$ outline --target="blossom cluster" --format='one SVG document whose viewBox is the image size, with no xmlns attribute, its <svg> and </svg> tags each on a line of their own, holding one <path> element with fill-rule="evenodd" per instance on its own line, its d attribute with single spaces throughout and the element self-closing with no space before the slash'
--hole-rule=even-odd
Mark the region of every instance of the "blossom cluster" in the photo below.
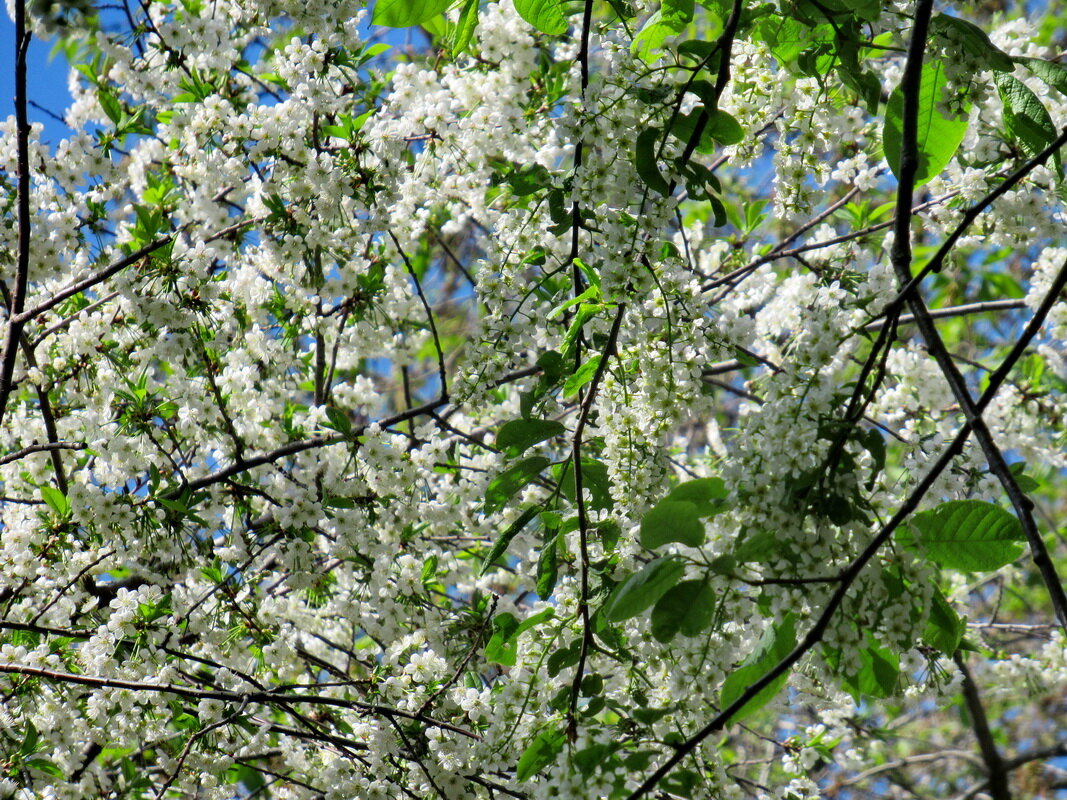
<svg viewBox="0 0 1067 800">
<path fill-rule="evenodd" d="M 51 142 L 40 124 L 0 123 L 0 261 L 17 280 L 4 281 L 7 380 L 0 380 L 0 798 L 138 796 L 332 798 L 637 798 L 657 768 L 665 797 L 810 799 L 929 761 L 906 726 L 936 732 L 945 751 L 971 747 L 969 729 L 935 711 L 981 682 L 989 715 L 1022 728 L 1006 709 L 1064 695 L 1067 651 L 1021 533 L 997 537 L 995 566 L 964 569 L 929 530 L 946 502 L 1008 515 L 1008 498 L 937 356 L 945 349 L 975 399 L 1001 378 L 980 413 L 1045 533 L 1064 506 L 1067 319 L 1061 166 L 1012 126 L 1011 98 L 974 59 L 963 23 L 939 23 L 925 57 L 943 68 L 947 93 L 926 110 L 967 125 L 960 147 L 914 196 L 913 272 L 958 233 L 953 252 L 904 305 L 892 215 L 897 191 L 885 101 L 901 83 L 917 4 L 864 3 L 821 20 L 784 3 L 753 9 L 710 2 L 653 49 L 635 45 L 634 32 L 671 8 L 608 9 L 546 21 L 522 1 L 444 8 L 407 34 L 376 25 L 397 3 L 355 11 L 338 0 L 147 3 L 127 26 L 81 11 L 60 27 L 72 59 L 67 137 Z M 1055 127 L 1067 121 L 1067 101 L 1026 58 L 1057 68 L 1040 31 L 1009 19 L 989 39 Z M 1016 760 L 1036 762 L 1056 727 L 1039 713 Z M 56 19 L 14 3 L 35 36 L 52 36 Z M 967 212 L 1021 166 L 1027 169 L 973 221 Z M 964 792 L 983 777 L 965 760 L 950 777 Z M 1043 321 L 1023 355 L 1012 350 L 1035 314 Z M 742 694 L 801 649 L 766 691 Z M 916 523 L 889 524 L 902 506 L 919 511 Z M 944 789 L 928 771 L 914 785 Z"/>
</svg>

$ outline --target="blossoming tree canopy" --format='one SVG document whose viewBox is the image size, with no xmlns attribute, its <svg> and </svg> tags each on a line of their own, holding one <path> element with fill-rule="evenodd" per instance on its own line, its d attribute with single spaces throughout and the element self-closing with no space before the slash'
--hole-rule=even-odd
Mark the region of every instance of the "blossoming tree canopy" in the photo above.
<svg viewBox="0 0 1067 800">
<path fill-rule="evenodd" d="M 1067 141 L 1067 70 L 1056 4 L 1027 19 L 1022 4 L 932 6 L 932 0 L 661 0 L 381 0 L 367 9 L 334 0 L 162 0 L 117 6 L 13 1 L 15 113 L 1 125 L 0 188 L 3 321 L 0 355 L 0 798 L 661 798 L 1052 797 L 1067 686 L 1064 514 L 1067 510 L 1067 250 L 1061 146 Z M 33 37 L 53 40 L 71 64 L 69 109 L 36 105 L 26 48 Z M 45 114 L 59 115 L 69 132 L 44 135 Z"/>
</svg>

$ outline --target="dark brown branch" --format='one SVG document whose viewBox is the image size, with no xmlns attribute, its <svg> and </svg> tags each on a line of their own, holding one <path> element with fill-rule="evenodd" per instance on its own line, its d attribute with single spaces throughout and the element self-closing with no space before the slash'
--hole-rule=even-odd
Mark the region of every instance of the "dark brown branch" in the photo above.
<svg viewBox="0 0 1067 800">
<path fill-rule="evenodd" d="M 349 436 L 339 434 L 327 436 L 318 436 L 289 443 L 271 451 L 255 456 L 236 460 L 231 464 L 205 476 L 191 481 L 183 486 L 164 495 L 168 499 L 172 499 L 180 494 L 184 488 L 196 491 L 207 487 L 260 466 L 271 464 L 286 457 L 308 450 L 339 443 L 350 440 Z M 443 399 L 438 399 L 381 420 L 377 422 L 383 429 L 422 415 L 427 415 L 448 402 Z M 361 436 L 369 425 L 365 425 L 352 436 Z"/>
<path fill-rule="evenodd" d="M 580 587 L 579 612 L 583 626 L 583 635 L 571 691 L 568 715 L 570 731 L 575 732 L 575 714 L 588 651 L 592 644 L 592 629 L 589 610 L 589 587 L 588 516 L 583 492 L 582 469 L 582 438 L 597 394 L 610 359 L 615 353 L 626 306 L 620 304 L 611 328 L 608 339 L 594 375 L 582 401 L 572 440 L 572 463 L 574 471 L 575 495 L 579 527 L 580 571 Z"/>
<path fill-rule="evenodd" d="M 995 743 L 977 686 L 960 652 L 953 654 L 953 660 L 962 673 L 962 693 L 979 747 L 988 777 L 988 787 L 992 800 L 1012 800 L 1008 782 L 1009 773 Z"/>
<path fill-rule="evenodd" d="M 0 422 L 4 418 L 13 386 L 12 382 L 19 343 L 25 321 L 20 318 L 24 310 L 28 289 L 31 240 L 31 208 L 30 204 L 31 178 L 29 154 L 29 138 L 30 130 L 27 111 L 27 56 L 31 36 L 26 27 L 27 10 L 25 0 L 17 0 L 15 7 L 15 111 L 17 178 L 17 243 L 15 284 L 0 361 Z"/>
<path fill-rule="evenodd" d="M 382 705 L 322 695 L 299 695 L 268 691 L 239 692 L 214 689 L 201 689 L 169 683 L 152 683 L 70 673 L 18 664 L 0 663 L 0 673 L 36 677 L 52 681 L 101 688 L 116 688 L 139 692 L 153 692 L 200 700 L 206 699 L 238 704 L 256 703 L 268 705 L 316 705 L 358 710 L 386 717 L 398 717 L 419 722 L 476 740 L 481 738 L 478 734 L 444 721 Z"/>
<path fill-rule="evenodd" d="M 30 309 L 16 313 L 12 318 L 21 324 L 53 308 L 68 299 L 106 280 L 124 269 L 137 263 L 168 244 L 174 239 L 172 234 L 154 241 L 82 280 L 75 283 L 49 297 Z"/>
<path fill-rule="evenodd" d="M 4 465 L 21 459 L 28 455 L 39 452 L 43 452 L 63 450 L 80 450 L 85 449 L 86 445 L 81 442 L 49 442 L 47 443 L 35 443 L 8 454 L 0 458 L 0 465 Z"/>
<path fill-rule="evenodd" d="M 937 309 L 930 309 L 929 314 L 932 319 L 942 319 L 1008 310 L 1015 310 L 1027 307 L 1024 299 L 1014 299 L 1012 300 L 1003 300 L 979 302 Z M 879 319 L 864 326 L 865 330 L 874 331 L 881 330 L 886 324 L 884 319 Z M 916 319 L 911 313 L 899 317 L 896 323 L 900 325 L 913 323 Z"/>
<path fill-rule="evenodd" d="M 1067 127 L 1065 127 L 1057 138 L 1038 154 L 1024 164 L 978 202 L 967 209 L 958 225 L 942 243 L 937 251 L 924 268 L 924 272 L 940 272 L 943 262 L 958 240 L 980 214 L 991 206 L 996 200 L 1018 184 L 1032 171 L 1046 162 L 1067 143 Z"/>
</svg>

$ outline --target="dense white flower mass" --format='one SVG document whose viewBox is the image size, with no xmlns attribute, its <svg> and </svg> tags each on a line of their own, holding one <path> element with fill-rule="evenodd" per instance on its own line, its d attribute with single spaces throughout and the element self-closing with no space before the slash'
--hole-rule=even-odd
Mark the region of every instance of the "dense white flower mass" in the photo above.
<svg viewBox="0 0 1067 800">
<path fill-rule="evenodd" d="M 1065 753 L 1060 722 L 1067 679 L 1061 519 L 1067 504 L 1067 256 L 1062 159 L 1067 93 L 1052 7 L 1048 23 L 918 2 L 491 2 L 290 2 L 162 0 L 138 8 L 14 2 L 7 9 L 35 37 L 59 36 L 72 65 L 65 139 L 23 119 L 34 88 L 16 61 L 17 115 L 0 122 L 0 260 L 4 263 L 0 395 L 0 798 L 654 798 L 1052 797 L 1045 761 Z"/>
</svg>

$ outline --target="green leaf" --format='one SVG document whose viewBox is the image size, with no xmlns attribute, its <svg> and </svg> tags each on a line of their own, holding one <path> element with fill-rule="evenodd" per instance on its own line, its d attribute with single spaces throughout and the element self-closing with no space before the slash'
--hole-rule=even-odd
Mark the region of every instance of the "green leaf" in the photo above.
<svg viewBox="0 0 1067 800">
<path fill-rule="evenodd" d="M 1024 57 L 1017 57 L 1012 60 L 1022 65 L 1042 81 L 1062 94 L 1067 95 L 1067 68 L 1059 64 L 1036 58 Z"/>
<path fill-rule="evenodd" d="M 514 7 L 521 17 L 538 30 L 550 35 L 558 35 L 566 33 L 568 28 L 568 22 L 564 12 L 564 6 L 561 0 L 515 0 Z"/>
<path fill-rule="evenodd" d="M 520 622 L 512 614 L 505 612 L 496 615 L 493 619 L 494 632 L 485 648 L 485 657 L 487 661 L 507 666 L 514 666 L 516 662 L 518 640 L 522 633 L 554 617 L 554 612 L 553 608 L 548 608 Z"/>
<path fill-rule="evenodd" d="M 1033 492 L 1040 488 L 1041 484 L 1035 479 L 1025 473 L 1027 462 L 1021 461 L 1009 465 L 1009 469 L 1021 491 L 1025 493 Z"/>
<path fill-rule="evenodd" d="M 55 488 L 46 486 L 42 486 L 40 489 L 42 499 L 55 513 L 61 517 L 67 516 L 71 510 L 70 504 L 68 499 L 62 492 Z"/>
<path fill-rule="evenodd" d="M 510 543 L 518 533 L 522 531 L 537 514 L 539 510 L 539 506 L 531 506 L 523 511 L 517 519 L 498 537 L 493 546 L 483 560 L 480 574 L 484 574 L 506 550 Z"/>
<path fill-rule="evenodd" d="M 856 674 L 843 676 L 844 683 L 850 689 L 857 700 L 862 697 L 886 698 L 895 693 L 899 682 L 900 669 L 897 655 L 882 647 L 872 644 L 860 651 L 861 666 Z"/>
<path fill-rule="evenodd" d="M 925 642 L 943 653 L 950 656 L 956 652 L 963 634 L 965 626 L 940 590 L 935 588 L 923 637 Z"/>
<path fill-rule="evenodd" d="M 580 333 L 586 322 L 596 316 L 603 307 L 598 303 L 581 303 L 565 335 L 562 343 L 563 351 L 563 363 L 573 362 L 573 349 Z"/>
<path fill-rule="evenodd" d="M 32 769 L 44 773 L 52 777 L 66 780 L 66 774 L 59 766 L 48 760 L 41 758 L 31 758 L 22 763 L 23 768 Z"/>
<path fill-rule="evenodd" d="M 377 0 L 372 16 L 372 24 L 397 28 L 418 25 L 447 10 L 452 3 L 452 0 Z"/>
<path fill-rule="evenodd" d="M 576 372 L 568 378 L 564 384 L 562 393 L 565 398 L 570 397 L 578 393 L 580 389 L 592 380 L 602 359 L 601 353 L 593 356 L 580 366 Z"/>
<path fill-rule="evenodd" d="M 611 496 L 611 483 L 606 464 L 591 458 L 581 458 L 583 492 L 591 496 L 591 507 L 601 510 L 613 507 L 613 500 Z M 573 467 L 573 462 L 569 461 L 561 467 L 558 476 L 562 484 L 561 489 L 564 496 L 573 502 L 576 498 L 576 490 Z"/>
<path fill-rule="evenodd" d="M 673 586 L 680 580 L 685 570 L 685 563 L 672 555 L 653 560 L 636 573 L 632 574 L 613 590 L 602 611 L 607 620 L 616 622 L 631 618 L 641 613 L 654 604 Z"/>
<path fill-rule="evenodd" d="M 539 555 L 537 567 L 536 583 L 535 588 L 539 598 L 545 600 L 552 594 L 558 578 L 557 540 L 554 535 L 542 548 Z"/>
<path fill-rule="evenodd" d="M 711 625 L 714 611 L 714 596 L 708 582 L 702 579 L 694 579 L 680 582 L 666 592 L 655 605 L 651 614 L 651 628 L 653 636 L 660 642 L 667 643 L 679 632 L 686 636 L 696 636 Z"/>
<path fill-rule="evenodd" d="M 1007 132 L 1019 145 L 1028 156 L 1035 156 L 1051 144 L 1057 138 L 1058 132 L 1047 110 L 1034 93 L 1023 83 L 1010 75 L 997 73 L 995 79 L 999 95 L 1004 105 L 1003 115 Z M 1060 168 L 1060 157 L 1058 151 L 1053 157 L 1058 169 Z"/>
<path fill-rule="evenodd" d="M 585 277 L 591 286 L 595 287 L 599 293 L 601 289 L 601 277 L 595 268 L 587 264 L 580 258 L 577 257 L 573 259 L 573 264 L 578 267 L 581 272 Z"/>
<path fill-rule="evenodd" d="M 31 722 L 27 721 L 22 740 L 18 751 L 19 755 L 26 757 L 38 751 L 39 733 L 35 726 Z"/>
<path fill-rule="evenodd" d="M 788 15 L 781 16 L 771 14 L 761 16 L 755 23 L 753 30 L 755 37 L 764 41 L 777 61 L 783 66 L 791 66 L 805 49 L 814 41 L 818 41 L 823 39 L 829 26 L 821 26 L 814 28 Z"/>
<path fill-rule="evenodd" d="M 526 197 L 551 186 L 551 176 L 547 169 L 538 164 L 532 164 L 515 168 L 506 174 L 504 179 L 517 197 Z"/>
<path fill-rule="evenodd" d="M 796 645 L 796 616 L 790 611 L 780 623 L 766 630 L 755 648 L 738 668 L 727 677 L 721 690 L 720 707 L 724 710 L 734 703 L 749 687 L 769 672 L 787 656 Z M 735 723 L 757 711 L 771 701 L 786 683 L 790 674 L 786 671 L 771 682 L 740 708 L 730 719 Z"/>
<path fill-rule="evenodd" d="M 329 427 L 343 434 L 350 434 L 352 429 L 351 420 L 347 414 L 335 407 L 331 406 L 327 406 L 326 411 L 326 415 L 329 423 Z"/>
<path fill-rule="evenodd" d="M 659 58 L 663 43 L 666 39 L 683 31 L 693 19 L 695 7 L 694 0 L 663 0 L 659 9 L 649 17 L 633 39 L 632 50 L 635 54 L 647 60 L 653 61 Z"/>
<path fill-rule="evenodd" d="M 530 447 L 565 432 L 567 428 L 561 423 L 554 420 L 530 419 L 516 419 L 503 424 L 497 433 L 496 446 L 512 457 L 517 456 Z"/>
<path fill-rule="evenodd" d="M 536 363 L 542 370 L 542 380 L 549 386 L 555 385 L 567 374 L 563 357 L 558 351 L 547 351 L 540 355 Z"/>
<path fill-rule="evenodd" d="M 660 782 L 661 789 L 671 796 L 691 799 L 697 797 L 697 788 L 704 780 L 702 775 L 693 770 L 685 769 L 675 769 Z"/>
<path fill-rule="evenodd" d="M 581 304 L 587 301 L 597 301 L 600 297 L 600 292 L 599 287 L 591 285 L 578 295 L 565 300 L 550 310 L 546 318 L 550 320 L 555 318 L 560 315 L 567 309 L 575 305 Z"/>
<path fill-rule="evenodd" d="M 709 135 L 722 145 L 732 145 L 741 142 L 744 138 L 744 130 L 733 116 L 722 110 L 714 110 L 711 114 L 706 130 Z"/>
<path fill-rule="evenodd" d="M 658 128 L 647 128 L 637 136 L 635 152 L 635 166 L 639 176 L 653 190 L 662 195 L 668 195 L 670 191 L 668 183 L 663 177 L 657 164 L 656 153 L 662 133 Z"/>
<path fill-rule="evenodd" d="M 551 463 L 548 459 L 542 456 L 533 456 L 517 463 L 505 470 L 494 478 L 486 489 L 484 514 L 492 514 L 501 509 L 513 495 L 532 481 Z"/>
<path fill-rule="evenodd" d="M 976 25 L 966 20 L 946 14 L 939 14 L 930 21 L 931 31 L 942 36 L 947 36 L 955 43 L 961 43 L 963 53 L 981 62 L 984 68 L 1001 72 L 1011 72 L 1013 68 L 1013 59 L 994 45 L 987 34 Z"/>
<path fill-rule="evenodd" d="M 704 110 L 701 105 L 686 114 L 677 114 L 671 126 L 671 134 L 687 145 L 695 135 L 698 123 Z M 705 123 L 696 147 L 696 151 L 705 154 L 715 152 L 715 139 L 710 135 L 709 124 Z"/>
<path fill-rule="evenodd" d="M 705 542 L 705 532 L 699 509 L 696 503 L 686 500 L 675 500 L 668 497 L 658 503 L 644 515 L 641 523 L 640 538 L 642 546 L 653 549 L 675 541 L 692 547 L 698 547 Z"/>
<path fill-rule="evenodd" d="M 520 781 L 524 781 L 541 771 L 545 767 L 552 763 L 563 748 L 565 743 L 565 736 L 562 730 L 552 729 L 545 729 L 540 732 L 522 754 L 516 768 L 516 778 Z"/>
<path fill-rule="evenodd" d="M 566 646 L 556 648 L 547 659 L 546 666 L 549 677 L 554 677 L 559 674 L 562 670 L 577 664 L 580 657 L 582 641 L 581 637 L 577 637 Z"/>
<path fill-rule="evenodd" d="M 696 504 L 701 517 L 711 516 L 725 511 L 727 507 L 725 502 L 729 495 L 728 491 L 722 479 L 718 477 L 710 477 L 691 480 L 678 485 L 669 492 L 668 499 L 679 501 L 688 501 Z"/>
<path fill-rule="evenodd" d="M 480 4 L 479 0 L 467 0 L 452 32 L 451 41 L 451 52 L 453 57 L 457 57 L 465 51 L 469 45 L 477 26 L 479 9 Z"/>
<path fill-rule="evenodd" d="M 731 554 L 736 561 L 742 563 L 765 563 L 776 560 L 781 552 L 779 537 L 769 531 L 758 531 L 745 537 Z"/>
<path fill-rule="evenodd" d="M 968 116 L 946 118 L 938 109 L 946 82 L 943 64 L 935 60 L 923 65 L 919 98 L 918 129 L 917 141 L 919 154 L 919 165 L 916 174 L 916 186 L 924 184 L 940 173 L 953 157 L 967 131 Z M 902 138 L 903 94 L 899 86 L 890 96 L 887 106 L 883 134 L 883 148 L 886 159 L 894 175 L 899 177 L 899 163 Z"/>
<path fill-rule="evenodd" d="M 97 98 L 100 106 L 112 123 L 118 124 L 123 115 L 122 107 L 119 101 L 111 92 L 100 88 L 97 92 Z"/>
<path fill-rule="evenodd" d="M 667 39 L 677 33 L 669 25 L 664 23 L 661 11 L 657 10 L 651 14 L 634 37 L 631 48 L 632 53 L 645 61 L 652 62 L 661 57 L 664 43 Z"/>
<path fill-rule="evenodd" d="M 871 428 L 858 435 L 859 441 L 870 454 L 872 459 L 871 475 L 867 482 L 867 489 L 872 490 L 878 475 L 884 470 L 887 452 L 884 438 L 880 431 L 875 428 Z"/>
<path fill-rule="evenodd" d="M 675 33 L 681 32 L 693 19 L 695 8 L 695 0 L 661 0 L 659 12 L 661 19 L 661 24 L 665 25 Z"/>
<path fill-rule="evenodd" d="M 995 504 L 976 500 L 947 501 L 933 509 L 916 515 L 913 519 L 911 529 L 900 529 L 897 539 L 902 545 L 925 555 L 941 567 L 971 572 L 981 572 L 995 570 L 1015 560 L 1021 555 L 1023 548 L 1020 543 L 1025 537 L 1020 523 L 1013 515 Z"/>
</svg>

